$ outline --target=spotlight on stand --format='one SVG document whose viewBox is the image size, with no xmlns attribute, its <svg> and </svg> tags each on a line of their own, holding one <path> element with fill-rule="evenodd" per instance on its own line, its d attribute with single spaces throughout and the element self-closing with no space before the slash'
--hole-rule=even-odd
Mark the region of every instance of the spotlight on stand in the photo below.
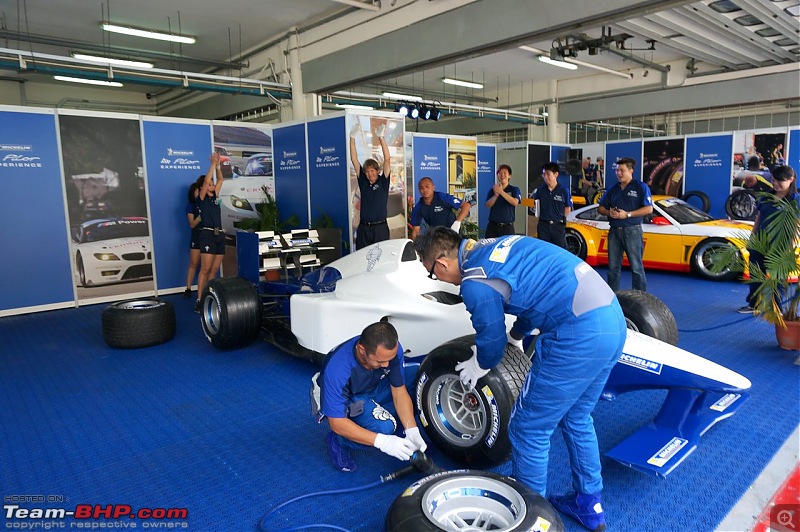
<svg viewBox="0 0 800 532">
<path fill-rule="evenodd" d="M 422 103 L 419 107 L 419 117 L 424 120 L 426 120 L 426 121 L 430 119 L 432 115 L 432 108 Z"/>
<path fill-rule="evenodd" d="M 434 121 L 438 121 L 441 117 L 441 111 L 435 106 L 434 105 L 431 109 L 431 119 Z"/>
</svg>

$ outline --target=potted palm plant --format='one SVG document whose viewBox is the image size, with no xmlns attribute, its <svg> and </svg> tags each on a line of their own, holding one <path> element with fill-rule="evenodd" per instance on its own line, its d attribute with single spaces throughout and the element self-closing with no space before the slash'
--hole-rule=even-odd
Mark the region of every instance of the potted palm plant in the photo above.
<svg viewBox="0 0 800 532">
<path fill-rule="evenodd" d="M 727 264 L 734 271 L 740 272 L 748 283 L 757 283 L 751 304 L 756 315 L 775 326 L 777 340 L 781 349 L 800 350 L 800 291 L 798 287 L 798 275 L 800 271 L 800 209 L 796 192 L 784 196 L 767 193 L 759 193 L 759 201 L 772 204 L 769 210 L 773 212 L 764 220 L 759 220 L 760 230 L 754 230 L 747 239 L 747 249 L 764 255 L 763 266 L 749 261 L 749 257 L 742 257 L 733 249 L 720 251 L 719 260 L 715 260 L 714 269 L 719 267 L 721 272 Z M 792 180 L 796 179 L 792 171 Z"/>
</svg>

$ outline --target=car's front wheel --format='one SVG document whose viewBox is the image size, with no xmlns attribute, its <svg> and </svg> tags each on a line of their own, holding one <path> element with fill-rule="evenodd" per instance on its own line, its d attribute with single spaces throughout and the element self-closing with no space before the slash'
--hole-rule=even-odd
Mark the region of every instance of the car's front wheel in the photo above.
<svg viewBox="0 0 800 532">
<path fill-rule="evenodd" d="M 455 365 L 471 357 L 475 338 L 473 334 L 449 342 L 433 350 L 421 363 L 416 377 L 416 400 L 421 422 L 426 433 L 439 450 L 454 460 L 479 467 L 496 465 L 508 459 L 511 449 L 508 428 L 512 408 L 530 368 L 530 359 L 518 348 L 508 345 L 501 363 L 479 380 L 475 389 L 468 389 L 459 381 L 459 374 L 455 370 Z"/>
<path fill-rule="evenodd" d="M 536 530 L 554 532 L 563 532 L 564 525 L 557 511 L 544 497 L 518 481 L 489 472 L 467 470 L 433 474 L 413 484 L 396 499 L 388 511 L 386 519 L 386 530 L 391 532 L 446 531 L 474 531 L 493 530 L 500 531 L 523 530 Z"/>
</svg>

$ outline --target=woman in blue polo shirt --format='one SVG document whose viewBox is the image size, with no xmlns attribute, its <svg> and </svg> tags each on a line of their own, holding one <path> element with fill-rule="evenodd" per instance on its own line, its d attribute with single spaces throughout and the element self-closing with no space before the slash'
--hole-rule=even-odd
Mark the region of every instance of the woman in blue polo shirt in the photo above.
<svg viewBox="0 0 800 532">
<path fill-rule="evenodd" d="M 521 192 L 519 188 L 509 184 L 512 171 L 510 166 L 502 163 L 497 170 L 497 182 L 489 192 L 485 204 L 490 210 L 489 219 L 485 233 L 485 238 L 491 238 L 514 234 L 515 208 L 521 201 Z"/>
</svg>

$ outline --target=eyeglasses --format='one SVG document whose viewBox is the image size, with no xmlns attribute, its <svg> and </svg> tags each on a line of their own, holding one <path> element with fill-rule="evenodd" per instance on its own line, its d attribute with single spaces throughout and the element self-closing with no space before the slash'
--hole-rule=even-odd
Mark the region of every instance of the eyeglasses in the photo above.
<svg viewBox="0 0 800 532">
<path fill-rule="evenodd" d="M 445 257 L 445 256 L 446 255 L 442 254 L 436 258 L 433 263 L 430 269 L 429 268 L 429 273 L 428 278 L 431 279 L 437 279 L 434 272 L 439 259 Z"/>
</svg>

